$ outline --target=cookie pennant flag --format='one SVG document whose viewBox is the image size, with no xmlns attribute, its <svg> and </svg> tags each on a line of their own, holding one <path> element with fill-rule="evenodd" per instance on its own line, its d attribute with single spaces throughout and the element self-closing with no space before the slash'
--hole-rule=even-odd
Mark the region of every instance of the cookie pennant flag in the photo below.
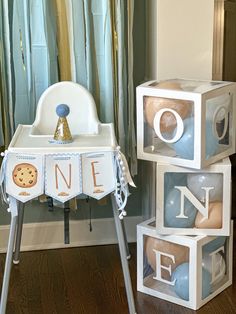
<svg viewBox="0 0 236 314">
<path fill-rule="evenodd" d="M 50 196 L 55 199 L 63 203 L 82 193 L 81 188 L 81 183 L 80 158 L 79 154 L 57 154 L 53 155 L 47 155 L 45 161 L 45 194 Z"/>
<path fill-rule="evenodd" d="M 82 163 L 83 193 L 92 197 L 96 199 L 100 199 L 111 192 L 115 190 L 116 182 L 115 177 L 116 179 L 115 171 L 114 156 L 114 152 L 106 152 L 102 153 L 90 153 L 82 155 Z"/>
<path fill-rule="evenodd" d="M 7 156 L 6 181 L 6 193 L 14 197 L 18 200 L 24 203 L 43 194 L 44 188 L 44 173 L 43 156 L 39 155 L 18 154 L 10 153 Z"/>
</svg>

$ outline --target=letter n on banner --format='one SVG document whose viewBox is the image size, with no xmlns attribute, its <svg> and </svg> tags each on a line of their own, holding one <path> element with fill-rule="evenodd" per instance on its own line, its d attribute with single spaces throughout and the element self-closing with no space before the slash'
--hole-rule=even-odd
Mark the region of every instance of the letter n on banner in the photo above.
<svg viewBox="0 0 236 314">
<path fill-rule="evenodd" d="M 94 153 L 82 154 L 82 163 L 83 193 L 96 199 L 101 199 L 101 198 L 115 190 L 116 182 L 116 176 L 114 158 L 114 152 L 105 152 L 103 153 Z"/>
<path fill-rule="evenodd" d="M 45 193 L 55 199 L 63 203 L 72 198 L 80 194 L 81 194 L 81 177 L 80 162 L 80 158 L 79 154 L 56 154 L 54 155 L 47 155 L 45 161 Z"/>
<path fill-rule="evenodd" d="M 44 190 L 44 163 L 43 156 L 39 155 L 18 154 L 10 153 L 7 156 L 6 179 L 6 193 L 12 196 L 22 202 L 26 202 L 43 194 Z"/>
</svg>

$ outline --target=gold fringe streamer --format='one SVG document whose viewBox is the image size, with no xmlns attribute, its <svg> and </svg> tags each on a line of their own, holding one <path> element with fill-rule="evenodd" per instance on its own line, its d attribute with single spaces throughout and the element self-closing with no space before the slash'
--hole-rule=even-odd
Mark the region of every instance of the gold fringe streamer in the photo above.
<svg viewBox="0 0 236 314">
<path fill-rule="evenodd" d="M 71 81 L 71 69 L 69 45 L 68 26 L 67 22 L 66 9 L 66 5 L 65 0 L 54 0 L 55 2 L 57 21 L 57 30 L 58 42 L 59 62 L 60 80 L 63 81 Z"/>
<path fill-rule="evenodd" d="M 114 88 L 114 121 L 117 123 L 114 123 L 115 132 L 117 139 L 118 143 L 119 142 L 119 138 L 118 121 L 118 110 L 119 112 L 118 103 L 118 57 L 117 53 L 118 49 L 118 40 L 116 28 L 116 1 L 112 0 L 110 0 L 111 18 L 112 36 L 112 40 L 113 60 L 113 68 Z"/>
</svg>

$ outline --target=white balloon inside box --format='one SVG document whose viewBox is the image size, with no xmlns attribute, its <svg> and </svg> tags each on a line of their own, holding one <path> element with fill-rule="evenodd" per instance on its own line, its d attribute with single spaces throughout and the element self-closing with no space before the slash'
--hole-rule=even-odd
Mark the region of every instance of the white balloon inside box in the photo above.
<svg viewBox="0 0 236 314">
<path fill-rule="evenodd" d="M 235 128 L 236 114 L 235 110 L 236 100 L 236 83 L 219 81 L 200 81 L 180 79 L 174 79 L 158 82 L 155 81 L 147 82 L 137 87 L 137 150 L 138 158 L 152 161 L 161 162 L 198 169 L 204 168 L 228 156 L 232 155 L 235 151 Z"/>
<path fill-rule="evenodd" d="M 230 236 L 231 196 L 231 164 L 229 158 L 226 158 L 201 170 L 191 169 L 162 163 L 158 163 L 156 169 L 156 216 L 157 218 L 156 227 L 158 234 L 207 235 L 215 235 Z"/>
<path fill-rule="evenodd" d="M 156 222 L 154 218 L 143 222 L 137 226 L 137 250 L 138 262 L 137 275 L 138 291 L 181 305 L 195 310 L 198 309 L 209 301 L 222 291 L 232 284 L 232 235 L 228 237 L 223 236 L 213 237 L 202 235 L 191 236 L 181 235 L 161 235 L 156 232 Z M 231 232 L 233 227 L 233 222 L 231 222 Z"/>
</svg>

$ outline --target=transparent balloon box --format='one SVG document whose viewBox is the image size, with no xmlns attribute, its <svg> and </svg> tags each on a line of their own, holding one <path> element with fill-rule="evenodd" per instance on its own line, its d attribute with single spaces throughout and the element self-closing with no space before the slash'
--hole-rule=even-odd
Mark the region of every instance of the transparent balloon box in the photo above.
<svg viewBox="0 0 236 314">
<path fill-rule="evenodd" d="M 188 236 L 180 235 L 158 235 L 156 232 L 155 219 L 151 219 L 142 223 L 137 226 L 137 250 L 138 254 L 137 263 L 137 287 L 138 291 L 196 310 L 205 304 L 225 289 L 232 284 L 232 251 L 233 221 L 231 221 L 231 233 L 230 237 L 221 236 L 215 237 L 211 236 L 197 235 Z"/>
<path fill-rule="evenodd" d="M 230 236 L 231 200 L 231 164 L 228 157 L 203 169 L 199 170 L 161 163 L 157 163 L 156 170 L 156 231 L 160 234 L 169 234 L 223 236 Z"/>
<path fill-rule="evenodd" d="M 236 115 L 235 111 L 236 99 L 236 83 L 231 82 L 213 81 L 199 81 L 180 79 L 175 79 L 160 82 L 150 81 L 145 83 L 137 87 L 137 154 L 139 159 L 161 162 L 198 169 L 203 168 L 234 153 L 235 153 L 235 127 Z"/>
</svg>

